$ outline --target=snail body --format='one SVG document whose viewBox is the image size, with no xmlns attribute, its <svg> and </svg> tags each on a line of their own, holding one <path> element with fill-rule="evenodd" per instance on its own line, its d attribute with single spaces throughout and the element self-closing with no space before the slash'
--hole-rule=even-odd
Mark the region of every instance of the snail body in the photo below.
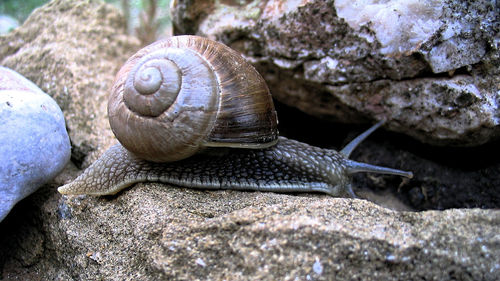
<svg viewBox="0 0 500 281">
<path fill-rule="evenodd" d="M 412 177 L 412 173 L 403 171 L 356 162 L 348 159 L 351 152 L 361 141 L 382 124 L 380 122 L 358 137 L 340 151 L 319 148 L 283 137 L 278 137 L 276 112 L 267 86 L 259 73 L 235 51 L 220 43 L 196 36 L 176 36 L 163 41 L 159 41 L 141 50 L 129 59 L 116 76 L 108 106 L 111 127 L 120 143 L 113 146 L 76 179 L 58 189 L 61 194 L 80 194 L 103 195 L 114 194 L 137 182 L 156 181 L 192 188 L 252 190 L 282 192 L 322 192 L 335 196 L 347 194 L 355 198 L 348 175 L 357 172 L 374 172 Z"/>
</svg>

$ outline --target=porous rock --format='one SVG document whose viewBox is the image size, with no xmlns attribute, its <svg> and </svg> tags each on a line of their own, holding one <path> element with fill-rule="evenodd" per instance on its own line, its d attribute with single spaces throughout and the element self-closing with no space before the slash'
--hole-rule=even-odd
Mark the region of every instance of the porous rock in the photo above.
<svg viewBox="0 0 500 281">
<path fill-rule="evenodd" d="M 64 117 L 61 110 L 53 99 L 44 93 L 35 85 L 14 71 L 0 66 L 0 122 L 1 126 L 0 141 L 0 221 L 2 221 L 16 203 L 32 193 L 53 178 L 62 170 L 69 160 L 71 153 L 69 138 L 65 126 Z"/>
<path fill-rule="evenodd" d="M 85 1 L 54 0 L 34 12 L 21 26 L 10 33 L 0 37 L 0 64 L 15 70 L 34 82 L 45 92 L 55 99 L 65 114 L 68 132 L 72 143 L 72 159 L 80 166 L 86 167 L 114 140 L 107 119 L 107 98 L 115 74 L 128 57 L 140 48 L 138 40 L 126 35 L 123 18 L 117 9 L 100 1 L 95 0 Z"/>
<path fill-rule="evenodd" d="M 40 208 L 42 240 L 45 250 L 36 263 L 23 247 L 12 250 L 14 258 L 5 265 L 11 268 L 22 262 L 30 265 L 30 271 L 37 272 L 40 278 L 47 279 L 55 274 L 67 277 L 61 280 L 332 280 L 496 280 L 500 273 L 500 254 L 498 230 L 500 222 L 499 210 L 457 209 L 444 211 L 408 212 L 391 211 L 366 201 L 318 196 L 295 196 L 271 193 L 224 191 L 203 191 L 170 187 L 159 184 L 139 184 L 115 196 L 106 198 L 84 197 L 62 197 L 52 194 Z M 25 236 L 34 231 L 30 229 Z"/>
<path fill-rule="evenodd" d="M 173 18 L 176 34 L 196 34 L 222 41 L 243 53 L 259 70 L 269 84 L 273 96 L 281 102 L 298 108 L 307 113 L 326 119 L 350 123 L 363 122 L 367 119 L 386 119 L 391 130 L 404 133 L 426 143 L 463 146 L 479 145 L 498 138 L 500 134 L 500 95 L 500 67 L 498 6 L 490 1 L 445 1 L 440 0 L 370 1 L 332 0 L 243 2 L 239 1 L 179 1 L 175 2 Z"/>
</svg>

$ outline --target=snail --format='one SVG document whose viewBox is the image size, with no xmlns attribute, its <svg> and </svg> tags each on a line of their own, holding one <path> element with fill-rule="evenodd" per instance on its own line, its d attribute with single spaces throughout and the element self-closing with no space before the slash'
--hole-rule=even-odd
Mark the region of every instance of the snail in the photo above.
<svg viewBox="0 0 500 281">
<path fill-rule="evenodd" d="M 140 50 L 127 61 L 117 74 L 111 90 L 108 106 L 109 121 L 112 130 L 119 142 L 109 149 L 72 182 L 57 189 L 62 194 L 112 195 L 137 182 L 156 181 L 183 187 L 210 189 L 226 189 L 283 192 L 322 192 L 334 196 L 346 196 L 356 197 L 352 189 L 349 175 L 358 172 L 372 172 L 412 177 L 412 173 L 358 162 L 347 159 L 355 147 L 384 122 L 379 122 L 356 138 L 340 151 L 316 147 L 277 135 L 277 116 L 269 90 L 263 78 L 240 54 L 221 43 L 197 36 L 175 36 L 154 43 Z"/>
</svg>

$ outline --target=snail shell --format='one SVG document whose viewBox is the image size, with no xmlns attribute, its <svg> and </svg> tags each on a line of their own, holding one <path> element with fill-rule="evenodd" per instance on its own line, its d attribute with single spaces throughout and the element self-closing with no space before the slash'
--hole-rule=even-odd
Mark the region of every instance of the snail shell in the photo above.
<svg viewBox="0 0 500 281">
<path fill-rule="evenodd" d="M 277 116 L 269 90 L 265 82 L 258 72 L 235 51 L 224 45 L 208 39 L 196 36 L 176 36 L 152 44 L 141 50 L 129 59 L 117 74 L 108 105 L 109 120 L 112 131 L 123 146 L 140 158 L 156 162 L 166 162 L 175 161 L 189 157 L 205 147 L 221 146 L 230 147 L 264 148 L 274 145 L 278 140 Z"/>
</svg>

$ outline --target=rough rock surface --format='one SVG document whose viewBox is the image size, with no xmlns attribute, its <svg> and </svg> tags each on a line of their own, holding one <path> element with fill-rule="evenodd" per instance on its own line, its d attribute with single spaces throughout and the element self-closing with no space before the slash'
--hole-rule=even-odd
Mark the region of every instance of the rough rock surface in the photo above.
<svg viewBox="0 0 500 281">
<path fill-rule="evenodd" d="M 39 279 L 80 280 L 333 280 L 496 280 L 500 274 L 500 239 L 497 233 L 500 226 L 500 214 L 498 210 L 459 209 L 416 213 L 391 211 L 366 201 L 318 196 L 294 196 L 269 193 L 224 191 L 202 191 L 169 187 L 158 184 L 139 184 L 117 196 L 104 198 L 86 197 L 61 197 L 48 189 L 42 190 L 32 199 L 44 201 L 37 218 L 19 216 L 25 220 L 6 219 L 7 232 L 1 234 L 0 246 L 14 258 L 4 261 L 4 278 L 33 276 L 35 272 Z M 15 230 L 23 231 L 21 237 Z"/>
<path fill-rule="evenodd" d="M 57 175 L 63 169 L 70 159 L 71 149 L 68 135 L 66 131 L 63 113 L 55 101 L 27 79 L 12 70 L 0 66 L 0 122 L 1 126 L 0 141 L 0 223 L 17 202 L 32 193 Z"/>
<path fill-rule="evenodd" d="M 101 1 L 82 1 L 56 0 L 36 10 L 21 27 L 6 35 L 0 37 L 0 64 L 19 72 L 37 85 L 45 92 L 55 99 L 64 113 L 72 145 L 72 159 L 80 165 L 87 166 L 110 144 L 113 138 L 107 119 L 107 96 L 115 74 L 123 62 L 139 48 L 138 42 L 125 35 L 124 21 L 117 10 Z"/>
<path fill-rule="evenodd" d="M 45 186 L 18 204 L 0 225 L 0 272 L 0 279 L 39 280 L 116 280 L 211 279 L 244 280 L 252 279 L 303 280 L 403 280 L 496 280 L 500 273 L 498 228 L 500 214 L 498 210 L 460 209 L 414 213 L 392 211 L 363 200 L 341 199 L 320 195 L 291 195 L 255 192 L 209 191 L 175 188 L 157 184 L 138 184 L 113 197 L 63 197 L 56 193 L 56 188 L 76 177 L 82 171 L 71 165 L 49 186 Z M 490 151 L 466 152 L 462 149 L 445 152 L 420 144 L 398 145 L 394 136 L 380 130 L 355 151 L 352 158 L 364 162 L 412 170 L 417 177 L 406 183 L 399 179 L 374 176 L 355 178 L 355 186 L 374 186 L 397 192 L 416 189 L 414 197 L 429 205 L 421 204 L 415 208 L 440 208 L 478 206 L 494 208 L 499 206 L 498 161 L 488 167 Z M 36 11 L 32 17 L 46 23 L 39 13 L 49 17 L 55 15 L 80 28 L 62 25 L 50 26 L 62 38 L 69 38 L 68 32 L 75 38 L 93 36 L 94 43 L 104 49 L 87 46 L 80 50 L 85 56 L 76 56 L 87 69 L 76 64 L 64 54 L 50 52 L 49 41 L 37 45 L 53 61 L 62 60 L 62 65 L 70 64 L 64 73 L 83 73 L 87 79 L 72 79 L 74 88 L 84 91 L 86 99 L 77 91 L 69 91 L 65 110 L 83 108 L 76 116 L 65 117 L 77 128 L 87 126 L 96 127 L 96 131 L 85 130 L 79 134 L 103 147 L 108 139 L 95 137 L 108 134 L 108 126 L 99 126 L 102 116 L 87 114 L 96 104 L 86 87 L 104 91 L 103 80 L 112 79 L 108 69 L 118 69 L 121 63 L 109 54 L 122 55 L 106 48 L 118 46 L 136 46 L 117 30 L 99 25 L 91 32 L 86 28 L 89 24 L 116 15 L 116 11 L 96 1 L 81 0 L 77 1 L 56 1 Z M 341 142 L 363 131 L 366 127 L 345 128 L 324 124 L 316 136 L 331 147 L 342 147 Z M 439 157 L 458 154 L 476 157 L 477 170 L 456 169 L 456 159 L 435 161 Z M 64 80 L 55 80 L 50 89 L 63 89 Z M 337 131 L 336 139 L 324 140 L 325 132 Z M 420 146 L 426 154 L 409 152 L 413 146 Z M 34 36 L 20 27 L 17 36 Z M 462 185 L 478 189 L 461 193 Z M 61 45 L 67 48 L 76 46 L 62 40 Z M 86 59 L 103 66 L 94 68 Z M 291 132 L 298 132 L 296 125 L 290 125 Z M 36 71 L 43 72 L 44 65 L 40 63 Z M 287 124 L 288 120 L 281 117 L 280 124 Z M 311 118 L 294 113 L 299 119 Z M 27 26 L 36 26 L 35 22 L 27 21 Z M 101 40 L 108 40 L 107 44 L 100 45 Z M 33 27 L 29 32 L 41 32 Z M 58 51 L 64 48 L 52 44 Z M 23 44 L 18 42 L 19 49 L 24 49 Z M 301 131 L 304 137 L 310 131 Z M 483 197 L 470 198 L 475 194 Z M 33 66 L 22 66 L 32 70 Z"/>
<path fill-rule="evenodd" d="M 443 1 L 439 0 L 371 1 L 332 0 L 274 1 L 187 1 L 179 0 L 174 8 L 174 33 L 179 34 L 197 34 L 221 41 L 245 54 L 257 67 L 268 81 L 274 97 L 283 102 L 315 116 L 345 122 L 361 122 L 367 119 L 387 119 L 390 130 L 404 133 L 421 141 L 434 144 L 466 146 L 483 144 L 500 136 L 500 55 L 500 23 L 498 19 L 499 8 L 490 1 Z"/>
</svg>

